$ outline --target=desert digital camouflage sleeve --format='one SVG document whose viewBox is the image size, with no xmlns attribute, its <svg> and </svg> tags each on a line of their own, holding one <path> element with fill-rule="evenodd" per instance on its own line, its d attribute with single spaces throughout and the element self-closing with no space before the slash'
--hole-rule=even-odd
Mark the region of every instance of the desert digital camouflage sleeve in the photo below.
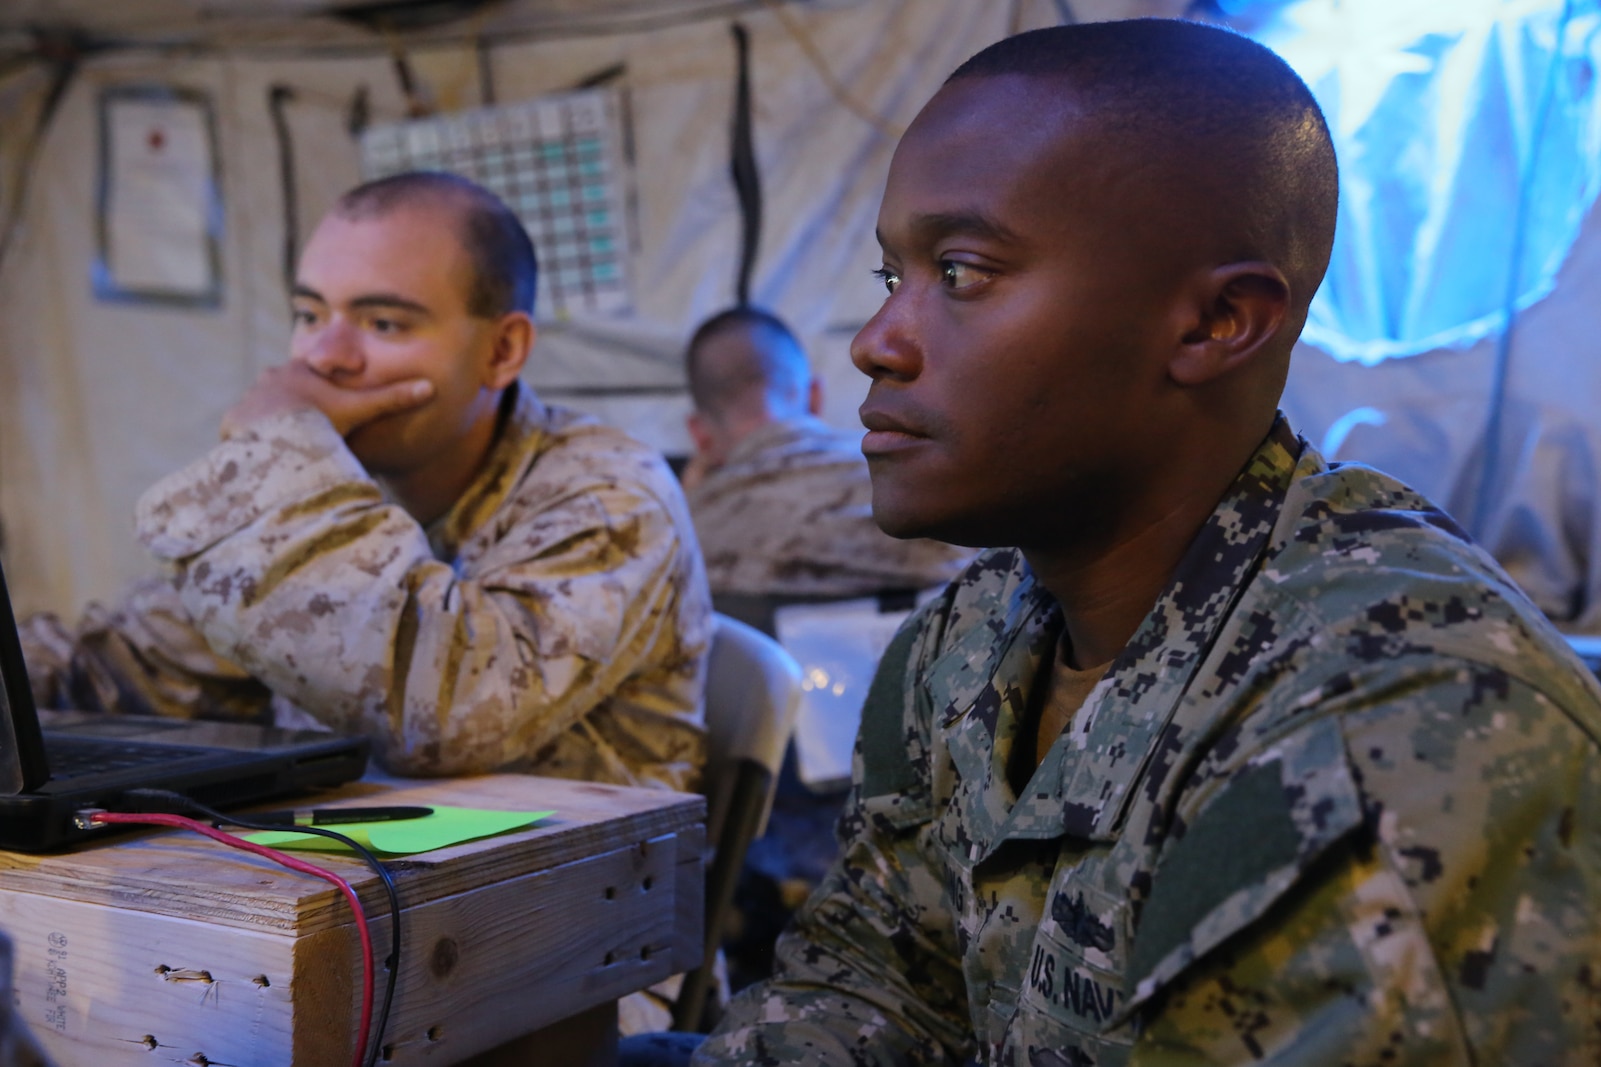
<svg viewBox="0 0 1601 1067">
<path fill-rule="evenodd" d="M 587 440 L 540 457 L 539 478 L 522 477 L 529 464 L 517 458 L 483 476 L 505 499 L 486 513 L 450 564 L 435 557 L 427 532 L 380 491 L 319 412 L 300 412 L 263 421 L 152 488 L 139 503 L 139 535 L 156 556 L 173 564 L 181 600 L 215 651 L 335 730 L 371 735 L 381 763 L 400 774 L 457 774 L 516 768 L 620 782 L 690 784 L 700 755 L 698 684 L 708 625 L 704 586 L 685 512 L 658 457 L 619 434 L 596 427 Z"/>
<path fill-rule="evenodd" d="M 38 707 L 266 722 L 271 718 L 271 692 L 241 668 L 216 654 L 192 623 L 170 580 L 152 577 L 133 584 L 114 608 L 91 602 L 74 628 L 52 613 L 38 613 L 19 622 L 19 630 L 35 701 Z"/>
</svg>

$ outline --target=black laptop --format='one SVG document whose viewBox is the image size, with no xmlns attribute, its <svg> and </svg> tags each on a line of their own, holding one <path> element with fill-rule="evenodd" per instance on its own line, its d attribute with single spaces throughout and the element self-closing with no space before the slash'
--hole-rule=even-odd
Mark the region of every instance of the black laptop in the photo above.
<svg viewBox="0 0 1601 1067">
<path fill-rule="evenodd" d="M 334 786 L 362 776 L 370 747 L 365 739 L 312 731 L 287 730 L 243 724 L 115 714 L 36 711 L 4 578 L 0 570 L 0 850 L 45 851 L 114 832 L 110 827 L 79 825 L 74 816 L 85 809 L 136 810 L 124 800 L 127 790 L 155 788 L 178 792 L 211 807 L 226 808 L 311 789 Z"/>
</svg>

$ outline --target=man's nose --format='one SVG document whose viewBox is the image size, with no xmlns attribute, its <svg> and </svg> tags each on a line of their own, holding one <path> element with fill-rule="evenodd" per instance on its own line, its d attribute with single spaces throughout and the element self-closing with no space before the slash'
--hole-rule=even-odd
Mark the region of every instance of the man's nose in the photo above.
<svg viewBox="0 0 1601 1067">
<path fill-rule="evenodd" d="M 851 359 L 856 368 L 875 381 L 880 379 L 911 380 L 919 373 L 922 361 L 921 347 L 913 327 L 913 317 L 909 299 L 898 300 L 892 294 L 853 339 L 850 349 Z"/>
<path fill-rule="evenodd" d="M 309 367 L 324 377 L 332 378 L 360 373 L 365 366 L 359 331 L 350 324 L 337 318 L 325 323 L 303 341 L 295 355 Z"/>
</svg>

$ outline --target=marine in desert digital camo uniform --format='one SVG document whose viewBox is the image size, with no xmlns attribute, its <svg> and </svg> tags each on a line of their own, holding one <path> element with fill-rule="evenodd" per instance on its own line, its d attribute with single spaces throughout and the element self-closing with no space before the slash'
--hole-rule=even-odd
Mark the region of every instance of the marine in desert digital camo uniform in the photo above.
<svg viewBox="0 0 1601 1067">
<path fill-rule="evenodd" d="M 817 418 L 822 405 L 819 379 L 813 375 L 799 341 L 782 321 L 760 309 L 736 306 L 703 322 L 690 342 L 686 363 L 695 409 L 689 420 L 698 451 L 685 484 L 713 593 L 774 597 L 860 597 L 893 590 L 919 590 L 948 582 L 972 559 L 973 551 L 929 540 L 889 538 L 872 520 L 869 472 L 860 448 L 860 434 L 841 431 Z"/>
<path fill-rule="evenodd" d="M 355 194 L 323 222 L 301 261 L 294 359 L 264 377 L 230 417 L 223 441 L 195 463 L 158 483 L 139 501 L 138 534 L 171 575 L 138 585 L 115 610 L 93 608 L 73 632 L 46 616 L 24 626 L 25 652 L 41 705 L 261 719 L 273 704 L 342 732 L 371 735 L 379 760 L 392 772 L 437 775 L 513 770 L 618 783 L 693 788 L 704 757 L 699 695 L 712 618 L 702 567 L 681 489 L 658 453 L 587 417 L 545 405 L 515 379 L 522 358 L 487 373 L 463 354 L 489 359 L 485 334 L 499 320 L 464 308 L 471 269 L 457 231 L 459 200 L 489 195 L 456 179 L 424 175 Z M 351 428 L 337 403 L 361 403 L 413 375 L 430 378 L 434 401 Z M 277 373 L 333 391 L 332 415 L 305 401 L 238 412 Z M 435 476 L 435 459 L 465 458 L 446 479 Z M 511 345 L 525 355 L 532 328 Z"/>
<path fill-rule="evenodd" d="M 734 449 L 727 461 L 686 494 L 702 544 L 712 591 L 783 596 L 832 597 L 862 596 L 888 590 L 918 590 L 945 583 L 960 573 L 973 552 L 927 539 L 899 541 L 887 537 L 872 523 L 870 486 L 857 435 L 844 433 L 810 415 L 767 423 Z"/>
<path fill-rule="evenodd" d="M 1183 21 L 1135 20 L 1037 30 L 998 42 L 961 67 L 914 120 L 892 159 L 878 226 L 889 298 L 852 343 L 853 362 L 873 379 L 861 410 L 878 522 L 889 532 L 995 547 L 904 627 L 886 652 L 865 706 L 838 862 L 780 943 L 774 980 L 743 991 L 693 1062 L 779 1065 L 979 1064 L 1024 1067 L 1270 1063 L 1303 1067 L 1502 1064 L 1584 1067 L 1601 1059 L 1601 691 L 1559 637 L 1496 565 L 1423 498 L 1368 468 L 1330 468 L 1275 415 L 1293 344 L 1329 258 L 1337 195 L 1332 143 L 1311 94 L 1281 59 L 1236 34 Z"/>
<path fill-rule="evenodd" d="M 686 374 L 694 407 L 687 424 L 697 449 L 684 478 L 686 492 L 717 610 L 776 635 L 776 609 L 785 603 L 904 594 L 943 585 L 962 571 L 975 552 L 923 538 L 896 539 L 874 523 L 869 475 L 858 433 L 847 433 L 821 421 L 822 387 L 798 338 L 782 320 L 764 309 L 739 305 L 713 315 L 697 326 L 685 351 Z M 782 769 L 765 832 L 751 844 L 735 896 L 738 934 L 724 941 L 735 983 L 770 972 L 773 941 L 802 898 L 815 886 L 838 852 L 832 829 L 844 802 L 844 788 L 836 782 L 823 789 L 801 783 L 796 760 Z"/>
</svg>

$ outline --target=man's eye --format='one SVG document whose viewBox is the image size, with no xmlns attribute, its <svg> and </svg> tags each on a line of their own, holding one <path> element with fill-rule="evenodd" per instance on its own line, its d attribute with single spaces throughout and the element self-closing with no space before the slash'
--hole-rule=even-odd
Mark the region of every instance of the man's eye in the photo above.
<svg viewBox="0 0 1601 1067">
<path fill-rule="evenodd" d="M 317 316 L 315 312 L 309 309 L 297 308 L 291 308 L 291 315 L 292 325 L 296 327 L 314 325 L 317 320 Z"/>
<path fill-rule="evenodd" d="M 942 282 L 948 289 L 961 290 L 988 279 L 992 273 L 962 261 L 942 260 L 940 264 Z"/>
<path fill-rule="evenodd" d="M 403 332 L 405 324 L 398 320 L 386 318 L 375 318 L 370 321 L 370 326 L 373 331 L 381 335 L 394 335 Z"/>
<path fill-rule="evenodd" d="M 882 282 L 889 293 L 893 295 L 900 282 L 900 278 L 898 274 L 885 267 L 875 268 L 871 273 Z"/>
</svg>

